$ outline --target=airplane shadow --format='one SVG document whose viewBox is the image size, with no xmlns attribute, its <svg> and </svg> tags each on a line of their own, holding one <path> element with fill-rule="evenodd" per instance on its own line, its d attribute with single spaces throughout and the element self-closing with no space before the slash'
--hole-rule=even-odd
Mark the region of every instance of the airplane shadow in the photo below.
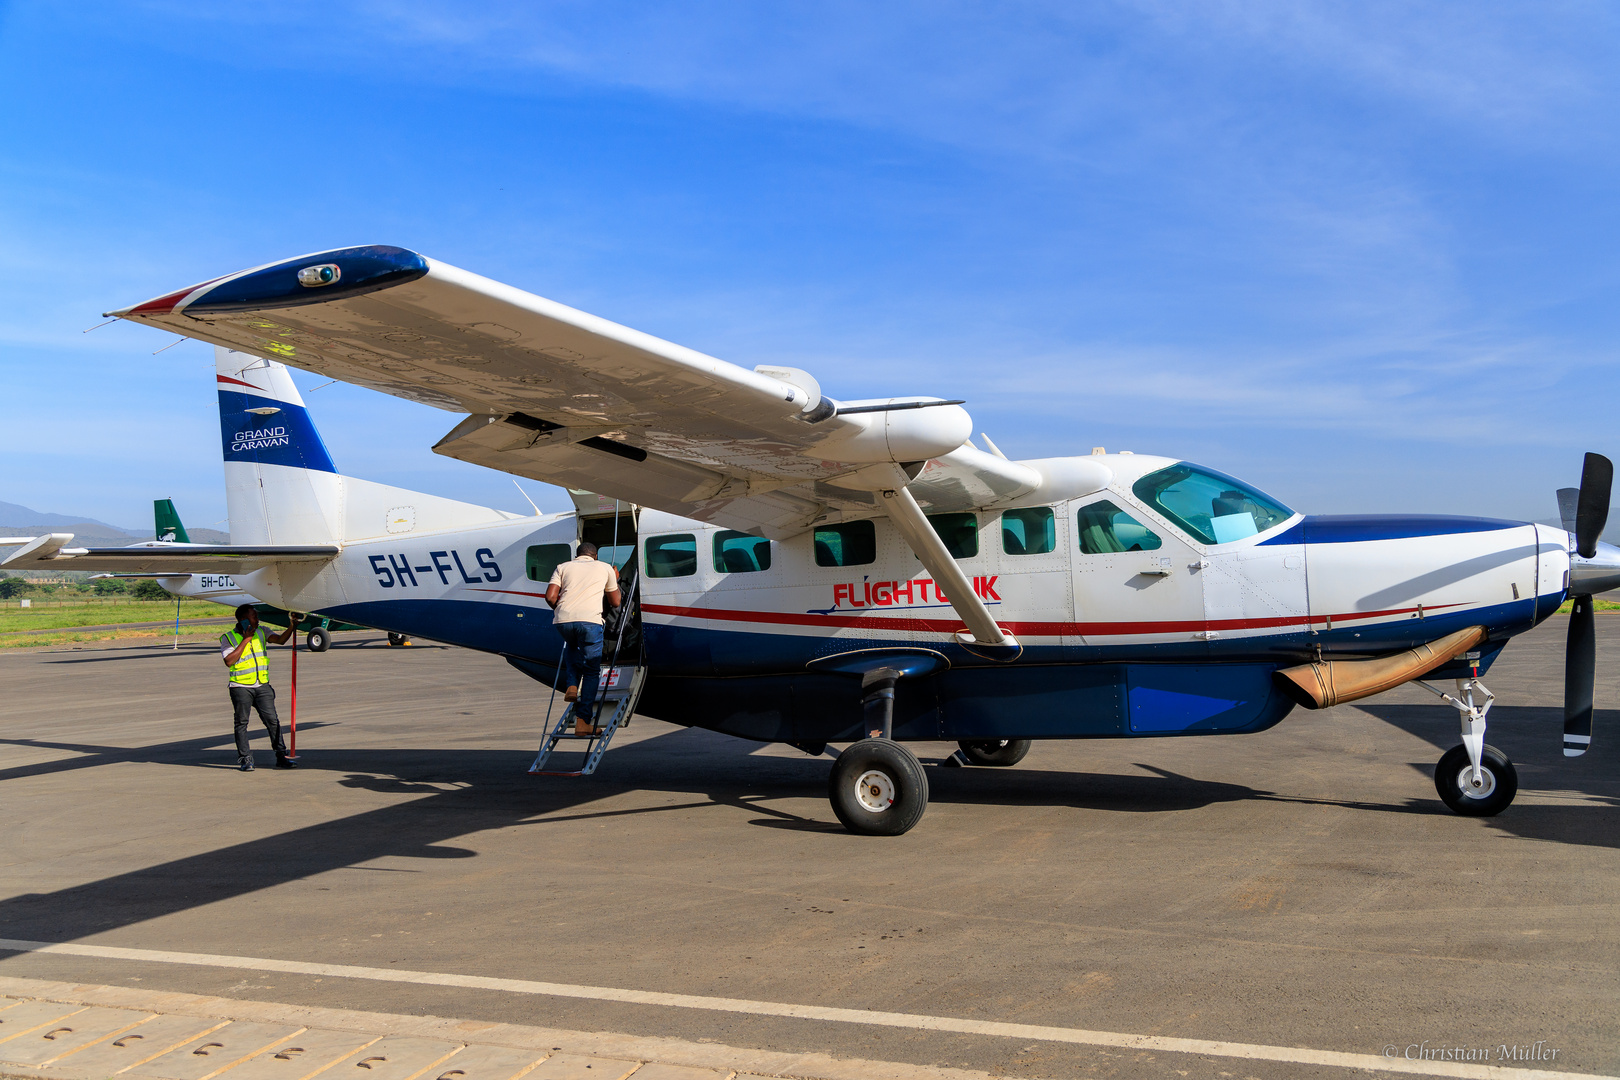
<svg viewBox="0 0 1620 1080">
<path fill-rule="evenodd" d="M 70 887 L 0 900 L 0 936 L 69 941 L 384 858 L 423 859 L 477 857 L 456 839 L 506 827 L 547 828 L 568 822 L 716 808 L 743 809 L 753 827 L 842 834 L 825 803 L 829 758 L 750 755 L 755 745 L 707 732 L 680 730 L 617 746 L 612 753 L 612 774 L 575 779 L 529 777 L 524 749 L 483 750 L 334 748 L 305 753 L 304 769 L 339 774 L 340 785 L 417 798 Z M 940 805 L 1061 806 L 1120 813 L 1175 813 L 1236 801 L 1321 802 L 1142 766 L 1142 774 L 1082 773 L 1031 768 L 928 768 L 932 800 Z M 1620 845 L 1620 790 L 1595 778 L 1562 778 L 1555 786 L 1583 793 L 1580 804 L 1515 806 L 1489 824 L 1528 839 L 1600 846 Z M 11 744 L 77 751 L 83 756 L 0 771 L 0 781 L 126 762 L 210 767 L 229 741 L 227 734 L 134 748 L 10 739 Z M 1526 754 L 1526 771 L 1561 760 L 1542 709 L 1500 710 L 1507 743 L 1532 733 L 1551 748 Z M 1446 745 L 1445 725 L 1456 720 L 1427 706 L 1368 707 L 1367 711 L 1389 723 L 1421 733 L 1437 746 Z M 1354 810 L 1418 815 L 1448 814 L 1436 798 L 1399 804 L 1343 803 Z M 608 808 L 597 805 L 615 795 L 660 790 L 685 797 L 669 804 Z M 813 800 L 815 817 L 797 814 L 786 805 L 800 799 Z M 1525 787 L 1555 787 L 1539 778 Z"/>
<path fill-rule="evenodd" d="M 1565 758 L 1562 753 L 1563 710 L 1558 707 L 1512 706 L 1496 705 L 1489 714 L 1486 740 L 1509 757 L 1519 774 L 1520 799 L 1496 817 L 1481 820 L 1508 835 L 1540 841 L 1611 848 L 1620 847 L 1620 747 L 1620 710 L 1599 709 L 1594 712 L 1594 742 L 1591 751 L 1578 758 Z M 1411 767 L 1431 778 L 1440 753 L 1460 743 L 1458 714 L 1448 705 L 1360 703 L 1354 707 L 1435 746 L 1435 760 L 1412 762 Z M 1432 804 L 1440 812 L 1446 812 L 1437 797 Z"/>
<path fill-rule="evenodd" d="M 48 892 L 21 895 L 0 902 L 0 936 L 67 942 L 383 858 L 476 858 L 477 852 L 456 844 L 457 839 L 507 827 L 546 828 L 577 821 L 728 807 L 745 810 L 752 826 L 846 835 L 825 804 L 829 758 L 749 755 L 755 745 L 706 732 L 680 730 L 614 748 L 611 775 L 575 779 L 530 777 L 525 771 L 529 752 L 517 749 L 483 750 L 333 748 L 305 754 L 303 769 L 336 774 L 340 785 L 418 798 Z M 1089 774 L 1028 769 L 928 769 L 935 802 L 979 805 L 1060 805 L 1127 813 L 1176 813 L 1217 803 L 1269 797 L 1269 793 L 1231 784 L 1206 782 L 1157 770 L 1141 775 Z M 79 751 L 83 756 L 3 770 L 0 782 L 126 762 L 208 767 L 229 739 L 215 736 L 133 748 L 8 739 L 14 745 Z M 665 791 L 687 797 L 656 806 L 604 807 L 602 801 L 636 791 Z M 815 818 L 785 808 L 798 798 L 814 800 Z"/>
</svg>

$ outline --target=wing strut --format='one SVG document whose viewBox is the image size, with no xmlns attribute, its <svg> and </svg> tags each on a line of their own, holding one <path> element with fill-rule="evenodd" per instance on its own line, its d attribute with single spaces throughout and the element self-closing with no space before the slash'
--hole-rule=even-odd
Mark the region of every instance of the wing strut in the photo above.
<svg viewBox="0 0 1620 1080">
<path fill-rule="evenodd" d="M 885 510 L 924 567 L 932 574 L 937 586 L 942 585 L 948 590 L 949 603 L 967 626 L 967 630 L 956 635 L 962 644 L 992 647 L 999 653 L 1005 648 L 1013 659 L 1021 649 L 1017 641 L 996 624 L 990 612 L 974 590 L 971 582 L 948 551 L 908 489 L 882 490 Z"/>
</svg>

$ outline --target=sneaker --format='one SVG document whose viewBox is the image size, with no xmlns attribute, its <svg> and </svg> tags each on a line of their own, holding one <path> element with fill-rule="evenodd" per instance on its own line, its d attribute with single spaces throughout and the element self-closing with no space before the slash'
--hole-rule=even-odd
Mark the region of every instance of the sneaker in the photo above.
<svg viewBox="0 0 1620 1080">
<path fill-rule="evenodd" d="M 281 769 L 295 769 L 299 767 L 297 761 L 285 756 L 277 757 L 276 768 Z"/>
<path fill-rule="evenodd" d="M 248 761 L 239 762 L 239 770 L 243 772 L 250 772 L 255 770 L 254 762 Z"/>
<path fill-rule="evenodd" d="M 576 685 L 566 687 L 564 697 L 566 702 L 574 702 L 578 699 L 579 687 Z"/>
</svg>

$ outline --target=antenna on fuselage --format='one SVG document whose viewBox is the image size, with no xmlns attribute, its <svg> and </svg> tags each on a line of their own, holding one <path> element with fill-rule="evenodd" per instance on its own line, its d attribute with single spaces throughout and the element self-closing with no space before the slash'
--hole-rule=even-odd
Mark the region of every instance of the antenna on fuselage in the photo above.
<svg viewBox="0 0 1620 1080">
<path fill-rule="evenodd" d="M 514 485 L 528 502 L 534 510 L 536 516 L 544 516 L 539 507 L 535 504 L 524 489 L 522 489 L 515 478 L 512 479 Z"/>
</svg>

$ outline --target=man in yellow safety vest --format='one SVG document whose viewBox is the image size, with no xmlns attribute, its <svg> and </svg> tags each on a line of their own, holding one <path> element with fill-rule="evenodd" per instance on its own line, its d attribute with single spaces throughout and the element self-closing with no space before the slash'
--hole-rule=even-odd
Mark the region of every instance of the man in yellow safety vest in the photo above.
<svg viewBox="0 0 1620 1080">
<path fill-rule="evenodd" d="M 284 644 L 295 633 L 291 625 L 279 635 L 269 637 L 260 626 L 257 612 L 252 605 L 244 604 L 236 609 L 237 624 L 220 638 L 222 658 L 229 670 L 229 690 L 234 712 L 234 732 L 240 769 L 245 772 L 254 770 L 254 760 L 247 732 L 252 711 L 256 708 L 276 755 L 277 768 L 296 769 L 296 763 L 288 757 L 275 704 L 275 692 L 269 679 L 266 644 Z"/>
</svg>

